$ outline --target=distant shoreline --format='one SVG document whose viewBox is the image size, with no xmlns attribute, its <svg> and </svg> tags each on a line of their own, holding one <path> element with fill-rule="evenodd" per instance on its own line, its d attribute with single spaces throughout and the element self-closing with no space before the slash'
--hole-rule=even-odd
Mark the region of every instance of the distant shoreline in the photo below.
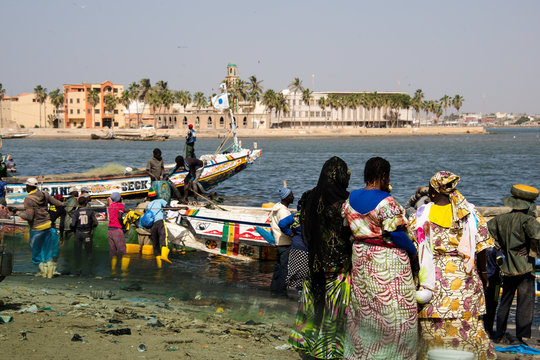
<svg viewBox="0 0 540 360">
<path fill-rule="evenodd" d="M 377 137 L 400 136 L 434 136 L 457 135 L 485 135 L 487 133 L 484 127 L 432 127 L 410 128 L 348 128 L 335 127 L 331 128 L 309 128 L 287 129 L 238 129 L 237 134 L 239 138 L 305 138 L 352 137 Z M 37 128 L 33 129 L 1 129 L 0 134 L 31 132 L 34 134 L 29 139 L 57 139 L 80 140 L 90 140 L 91 133 L 104 134 L 107 132 L 101 129 L 66 129 Z M 197 138 L 223 138 L 226 134 L 226 129 L 217 129 L 215 130 L 197 130 Z M 169 134 L 171 139 L 184 139 L 187 129 L 160 129 L 155 131 L 159 135 Z M 136 133 L 141 132 L 142 134 L 143 130 L 135 130 L 118 129 L 121 131 L 128 131 Z"/>
</svg>

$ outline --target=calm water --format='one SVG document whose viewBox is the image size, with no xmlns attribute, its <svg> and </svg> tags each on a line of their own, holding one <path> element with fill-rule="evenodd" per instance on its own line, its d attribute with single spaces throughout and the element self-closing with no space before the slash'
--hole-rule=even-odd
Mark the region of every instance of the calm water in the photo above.
<svg viewBox="0 0 540 360">
<path fill-rule="evenodd" d="M 366 160 L 373 156 L 381 156 L 389 160 L 392 166 L 391 179 L 393 194 L 403 204 L 417 187 L 426 185 L 433 174 L 440 170 L 449 170 L 461 176 L 459 188 L 468 200 L 479 206 L 500 206 L 502 197 L 508 194 L 511 184 L 524 183 L 540 188 L 540 128 L 535 129 L 499 130 L 486 135 L 370 138 L 313 139 L 309 138 L 287 139 L 242 139 L 244 147 L 251 148 L 254 141 L 263 150 L 261 158 L 249 168 L 218 186 L 215 190 L 224 196 L 226 204 L 258 206 L 266 202 L 278 200 L 277 191 L 285 179 L 298 200 L 303 191 L 315 186 L 323 163 L 331 156 L 337 155 L 346 161 L 352 171 L 350 191 L 363 186 L 363 168 Z M 144 167 L 154 147 L 161 148 L 166 163 L 173 163 L 175 156 L 183 153 L 183 142 L 179 140 L 158 143 L 84 140 L 37 140 L 29 139 L 4 139 L 2 153 L 12 153 L 20 175 L 37 175 L 81 172 L 110 163 L 133 167 Z M 191 297 L 201 291 L 212 297 L 253 297 L 259 299 L 266 297 L 273 269 L 272 263 L 237 263 L 218 257 L 209 257 L 204 253 L 195 252 L 177 256 L 173 265 L 156 272 L 152 259 L 132 258 L 128 280 L 166 283 L 168 291 L 177 295 Z M 5 237 L 16 252 L 16 271 L 31 270 L 29 250 L 21 235 Z M 96 274 L 109 276 L 107 249 L 96 249 Z M 199 139 L 196 146 L 196 154 L 213 153 L 220 143 L 219 139 Z M 72 248 L 68 243 L 62 250 L 62 266 L 70 269 Z"/>
</svg>

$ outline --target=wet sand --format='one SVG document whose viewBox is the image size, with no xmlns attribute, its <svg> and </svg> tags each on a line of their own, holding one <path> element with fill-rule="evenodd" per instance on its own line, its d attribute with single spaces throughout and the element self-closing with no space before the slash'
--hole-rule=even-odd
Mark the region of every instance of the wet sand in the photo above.
<svg viewBox="0 0 540 360">
<path fill-rule="evenodd" d="M 119 290 L 124 286 L 130 286 L 129 282 L 111 278 L 107 279 L 63 276 L 52 279 L 35 278 L 31 275 L 16 275 L 6 278 L 0 285 L 0 316 L 12 316 L 14 321 L 0 325 L 0 348 L 4 359 L 104 359 L 108 358 L 129 359 L 300 359 L 299 355 L 286 344 L 293 316 L 283 322 L 283 315 L 263 314 L 265 306 L 261 304 L 260 317 L 239 321 L 229 317 L 230 307 L 227 303 L 210 299 L 188 299 L 182 300 L 153 293 L 151 288 L 140 291 Z M 130 328 L 131 335 L 110 335 L 102 332 Z M 39 310 L 35 313 L 19 311 L 33 305 Z M 146 351 L 138 352 L 139 343 L 146 345 Z M 154 317 L 160 322 L 156 325 L 147 324 Z M 77 333 L 84 341 L 71 341 Z M 276 350 L 281 345 L 287 349 Z"/>
<path fill-rule="evenodd" d="M 189 299 L 180 299 L 169 297 L 151 284 L 139 284 L 143 288 L 130 291 L 120 289 L 134 286 L 133 282 L 120 278 L 95 278 L 63 276 L 52 279 L 36 278 L 30 274 L 16 274 L 6 278 L 0 285 L 0 316 L 13 317 L 12 322 L 0 324 L 0 346 L 4 358 L 47 359 L 83 359 L 96 358 L 167 359 L 302 359 L 301 355 L 287 345 L 288 336 L 294 317 L 295 301 L 283 299 L 290 310 L 286 312 L 271 308 L 276 301 L 271 298 L 256 305 L 259 313 L 252 313 L 240 320 L 233 310 L 234 305 L 223 301 L 201 297 Z M 533 356 L 497 352 L 498 359 L 540 359 L 540 355 Z M 115 335 L 104 332 L 129 329 L 131 335 Z M 535 336 L 527 342 L 538 349 L 540 340 Z M 139 352 L 138 346 L 143 343 L 147 351 Z M 71 341 L 77 334 L 83 341 Z M 509 332 L 515 328 L 509 325 Z"/>
<path fill-rule="evenodd" d="M 339 127 L 317 128 L 306 128 L 288 129 L 240 129 L 236 132 L 239 138 L 291 138 L 300 137 L 356 137 L 411 136 L 454 135 L 486 134 L 484 127 L 433 127 L 411 128 L 393 128 L 389 129 L 367 128 L 345 128 Z M 89 140 L 92 133 L 105 135 L 107 131 L 99 129 L 58 129 L 40 128 L 38 129 L 1 129 L 0 133 L 4 134 L 16 132 L 33 132 L 32 138 L 37 139 L 82 139 Z M 227 129 L 205 130 L 201 130 L 197 129 L 197 138 L 213 138 L 224 137 L 226 133 Z M 171 139 L 184 139 L 187 129 L 160 129 L 155 131 L 159 135 L 169 134 Z M 149 132 L 146 130 L 136 130 L 120 129 L 117 131 L 127 131 L 137 133 Z"/>
</svg>

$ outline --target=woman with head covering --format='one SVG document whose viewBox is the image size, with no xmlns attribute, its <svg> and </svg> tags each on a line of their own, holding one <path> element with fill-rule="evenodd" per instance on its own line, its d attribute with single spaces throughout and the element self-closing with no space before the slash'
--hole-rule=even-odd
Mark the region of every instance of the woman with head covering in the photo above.
<svg viewBox="0 0 540 360">
<path fill-rule="evenodd" d="M 366 162 L 364 173 L 365 187 L 352 192 L 343 207 L 343 214 L 352 232 L 351 302 L 348 310 L 345 355 L 345 359 L 416 359 L 417 343 L 417 306 L 415 296 L 415 289 L 408 252 L 415 257 L 416 251 L 414 245 L 403 230 L 407 223 L 404 208 L 389 194 L 390 165 L 388 161 L 379 157 L 373 157 Z"/>
<path fill-rule="evenodd" d="M 460 177 L 450 172 L 440 171 L 430 179 L 429 195 L 432 202 L 422 206 L 411 216 L 409 230 L 418 247 L 421 268 L 419 278 L 420 286 L 428 293 L 427 297 L 418 300 L 422 305 L 418 316 L 420 330 L 419 359 L 424 359 L 430 348 L 446 348 L 474 352 L 477 359 L 496 358 L 495 353 L 479 315 L 485 314 L 485 301 L 483 289 L 483 282 L 487 284 L 486 259 L 485 250 L 493 245 L 493 240 L 490 236 L 485 219 L 480 215 L 473 205 L 468 202 L 456 188 Z"/>
<path fill-rule="evenodd" d="M 302 235 L 309 252 L 309 272 L 304 284 L 294 327 L 290 334 L 289 343 L 298 350 L 316 358 L 327 359 L 342 358 L 346 313 L 350 292 L 349 270 L 350 266 L 350 231 L 341 218 L 341 207 L 349 195 L 347 190 L 350 174 L 347 164 L 339 157 L 332 157 L 323 165 L 317 185 L 306 197 L 300 220 L 302 227 Z"/>
</svg>

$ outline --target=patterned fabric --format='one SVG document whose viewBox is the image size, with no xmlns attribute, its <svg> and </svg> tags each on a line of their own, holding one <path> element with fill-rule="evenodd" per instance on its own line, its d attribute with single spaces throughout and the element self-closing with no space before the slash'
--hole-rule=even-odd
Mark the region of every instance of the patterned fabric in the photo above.
<svg viewBox="0 0 540 360">
<path fill-rule="evenodd" d="M 390 195 L 381 201 L 374 209 L 365 214 L 360 214 L 346 201 L 343 207 L 342 215 L 346 218 L 353 235 L 351 288 L 352 294 L 347 324 L 345 356 L 348 359 L 371 358 L 390 359 L 416 359 L 417 335 L 417 308 L 413 278 L 409 258 L 403 249 L 367 244 L 363 240 L 379 238 L 391 245 L 390 237 L 382 235 L 397 230 L 398 226 L 406 225 L 405 211 Z"/>
<path fill-rule="evenodd" d="M 391 240 L 389 236 L 383 236 L 383 234 L 395 231 L 400 227 L 407 224 L 407 220 L 405 216 L 405 209 L 390 195 L 384 199 L 372 210 L 365 214 L 359 214 L 350 204 L 348 199 L 343 206 L 342 212 L 342 216 L 346 218 L 355 240 L 362 240 L 367 239 L 380 238 L 385 242 L 391 244 Z"/>
<path fill-rule="evenodd" d="M 430 185 L 435 191 L 439 193 L 448 195 L 452 193 L 459 182 L 460 181 L 460 177 L 450 172 L 446 171 L 440 171 L 433 176 L 430 180 Z"/>
<path fill-rule="evenodd" d="M 483 329 L 483 323 L 479 320 L 479 316 L 485 313 L 485 301 L 482 283 L 476 269 L 466 272 L 466 255 L 457 251 L 462 239 L 466 234 L 466 225 L 472 221 L 476 226 L 476 233 L 472 249 L 477 253 L 493 246 L 493 239 L 490 237 L 485 219 L 473 207 L 469 206 L 467 216 L 463 216 L 448 229 L 427 221 L 422 228 L 433 250 L 433 260 L 435 275 L 435 285 L 432 298 L 428 304 L 424 305 L 418 315 L 421 325 L 421 357 L 425 356 L 428 348 L 433 347 L 437 344 L 464 350 L 473 351 L 479 356 L 486 356 L 492 358 L 489 352 L 493 350 L 488 337 Z M 413 241 L 418 242 L 417 235 L 417 213 L 413 213 L 410 219 L 409 232 Z M 469 204 L 463 199 L 462 204 Z"/>
<path fill-rule="evenodd" d="M 326 285 L 325 302 L 321 321 L 319 325 L 315 319 L 316 310 L 314 305 L 310 277 L 304 283 L 303 290 L 298 311 L 295 320 L 295 324 L 291 332 L 289 339 L 289 343 L 295 348 L 311 356 L 322 359 L 343 359 L 343 351 L 344 335 L 346 320 L 346 310 L 349 303 L 350 295 L 350 275 L 347 273 L 341 273 L 336 277 L 332 276 L 327 278 Z M 336 269 L 329 269 L 328 274 L 333 274 Z"/>
<path fill-rule="evenodd" d="M 288 272 L 286 280 L 286 283 L 289 288 L 300 289 L 302 288 L 305 279 L 308 273 L 309 269 L 308 265 L 309 261 L 309 256 L 307 251 L 291 248 L 289 256 L 288 268 Z"/>
<path fill-rule="evenodd" d="M 414 284 L 409 259 L 405 251 L 397 248 L 390 248 L 366 244 L 361 241 L 355 241 L 353 248 L 351 284 L 352 295 L 350 307 L 348 313 L 345 352 L 345 359 L 416 359 L 417 343 L 417 308 Z"/>
<path fill-rule="evenodd" d="M 110 257 L 117 256 L 121 256 L 126 254 L 126 246 L 125 237 L 122 229 L 108 227 L 108 239 L 110 250 Z"/>
<path fill-rule="evenodd" d="M 430 348 L 441 348 L 473 352 L 476 359 L 482 360 L 487 359 L 496 359 L 496 355 L 493 346 L 489 340 L 485 331 L 483 322 L 477 316 L 469 319 L 419 319 L 419 326 L 422 336 L 419 346 L 418 357 L 419 360 L 427 359 L 427 353 Z"/>
</svg>

